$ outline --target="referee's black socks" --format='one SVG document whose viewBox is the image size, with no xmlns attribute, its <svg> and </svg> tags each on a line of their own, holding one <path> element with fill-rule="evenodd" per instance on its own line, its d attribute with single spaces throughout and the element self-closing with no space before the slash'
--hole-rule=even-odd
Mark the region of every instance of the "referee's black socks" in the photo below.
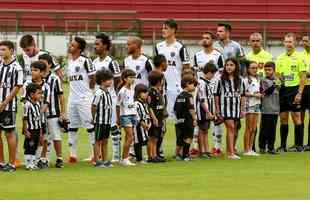
<svg viewBox="0 0 310 200">
<path fill-rule="evenodd" d="M 280 129 L 281 142 L 281 146 L 282 148 L 286 148 L 288 134 L 289 128 L 288 124 L 281 124 Z"/>
<path fill-rule="evenodd" d="M 296 124 L 294 128 L 295 140 L 295 145 L 298 146 L 303 146 L 303 137 L 304 139 L 303 125 L 301 124 L 297 125 Z"/>
</svg>

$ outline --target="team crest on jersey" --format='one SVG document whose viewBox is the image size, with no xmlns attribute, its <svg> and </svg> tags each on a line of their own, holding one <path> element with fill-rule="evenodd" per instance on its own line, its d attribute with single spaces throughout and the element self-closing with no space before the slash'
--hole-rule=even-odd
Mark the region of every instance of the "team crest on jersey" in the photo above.
<svg viewBox="0 0 310 200">
<path fill-rule="evenodd" d="M 297 66 L 295 65 L 291 65 L 291 69 L 292 71 L 296 71 L 297 70 Z"/>
<path fill-rule="evenodd" d="M 4 119 L 4 123 L 7 124 L 11 123 L 10 122 L 10 118 L 9 117 L 5 117 Z"/>
<path fill-rule="evenodd" d="M 175 57 L 176 55 L 176 53 L 175 52 L 171 52 L 170 55 L 171 57 Z"/>
<path fill-rule="evenodd" d="M 139 71 L 140 70 L 140 66 L 137 65 L 136 67 L 136 71 Z"/>
<path fill-rule="evenodd" d="M 80 71 L 80 67 L 78 65 L 76 68 L 75 66 L 75 71 L 78 72 Z"/>
</svg>

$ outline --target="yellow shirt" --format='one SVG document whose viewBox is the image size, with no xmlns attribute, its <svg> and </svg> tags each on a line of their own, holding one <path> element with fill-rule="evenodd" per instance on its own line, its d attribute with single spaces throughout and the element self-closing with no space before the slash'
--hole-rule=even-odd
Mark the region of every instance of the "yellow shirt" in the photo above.
<svg viewBox="0 0 310 200">
<path fill-rule="evenodd" d="M 300 54 L 302 58 L 306 62 L 307 66 L 307 70 L 309 73 L 310 69 L 310 52 L 308 52 L 304 49 L 301 53 L 300 51 Z M 310 85 L 310 78 L 307 78 L 305 82 L 305 85 Z"/>
<path fill-rule="evenodd" d="M 265 76 L 264 75 L 264 67 L 265 63 L 273 60 L 273 56 L 268 52 L 263 49 L 261 49 L 261 51 L 255 55 L 253 51 L 249 52 L 246 56 L 247 59 L 251 61 L 254 61 L 258 63 L 258 75 L 261 77 Z"/>
<path fill-rule="evenodd" d="M 307 66 L 306 62 L 305 62 L 297 51 L 295 51 L 290 55 L 288 55 L 287 52 L 283 53 L 277 58 L 276 63 L 276 73 L 281 75 L 284 79 L 284 83 L 285 87 L 299 86 L 300 82 L 300 77 L 301 73 L 307 71 Z"/>
</svg>

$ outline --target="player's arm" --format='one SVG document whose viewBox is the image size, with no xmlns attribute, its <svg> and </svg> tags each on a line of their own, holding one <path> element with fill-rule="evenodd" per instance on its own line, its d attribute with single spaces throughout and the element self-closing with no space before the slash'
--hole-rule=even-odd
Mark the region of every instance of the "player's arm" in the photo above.
<svg viewBox="0 0 310 200">
<path fill-rule="evenodd" d="M 181 59 L 182 65 L 182 71 L 189 69 L 190 69 L 190 60 L 188 52 L 185 46 L 184 46 L 180 49 L 179 54 Z"/>
<path fill-rule="evenodd" d="M 96 84 L 95 76 L 96 70 L 92 63 L 90 59 L 86 59 L 84 63 L 84 66 L 88 75 L 89 79 L 89 85 L 90 89 L 94 89 Z"/>
<path fill-rule="evenodd" d="M 193 126 L 196 126 L 197 124 L 197 116 L 195 110 L 194 101 L 192 96 L 189 97 L 185 99 L 188 99 L 186 100 L 187 104 L 185 105 L 187 105 L 187 109 L 188 109 L 193 121 Z"/>
<path fill-rule="evenodd" d="M 305 85 L 305 81 L 307 77 L 307 73 L 305 72 L 301 72 L 299 85 L 298 92 L 295 97 L 295 101 L 296 103 L 300 103 L 302 99 L 302 96 Z"/>
<path fill-rule="evenodd" d="M 29 110 L 27 105 L 24 105 L 23 118 L 22 130 L 22 134 L 26 135 L 25 136 L 25 137 L 30 138 L 31 136 L 30 132 L 28 130 L 28 121 L 27 123 L 28 118 L 28 114 Z"/>
</svg>

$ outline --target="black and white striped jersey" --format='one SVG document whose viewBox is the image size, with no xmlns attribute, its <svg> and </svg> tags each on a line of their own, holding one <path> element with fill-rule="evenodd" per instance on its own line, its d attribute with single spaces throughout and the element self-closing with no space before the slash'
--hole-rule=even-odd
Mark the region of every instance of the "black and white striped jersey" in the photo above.
<svg viewBox="0 0 310 200">
<path fill-rule="evenodd" d="M 24 75 L 24 81 L 33 79 L 32 78 L 31 71 L 31 64 L 34 62 L 39 60 L 39 56 L 45 54 L 50 54 L 49 52 L 42 50 L 40 50 L 37 54 L 31 57 L 30 58 L 27 54 L 23 53 L 22 58 L 22 60 L 20 60 L 20 64 L 23 69 Z M 53 68 L 54 70 L 58 70 L 60 67 L 60 66 L 53 58 Z"/>
<path fill-rule="evenodd" d="M 208 111 L 214 114 L 215 112 L 215 95 L 214 97 L 215 89 L 215 82 L 206 79 L 202 77 L 200 77 L 198 81 L 198 90 L 196 100 L 197 105 L 196 103 L 197 114 L 198 120 L 206 120 L 207 114 L 204 109 L 202 104 L 206 102 L 208 107 Z"/>
<path fill-rule="evenodd" d="M 32 102 L 29 100 L 25 100 L 24 104 L 23 119 L 26 120 L 27 120 L 27 129 L 30 130 L 38 130 L 42 128 L 42 120 L 40 103 L 38 102 Z"/>
<path fill-rule="evenodd" d="M 233 80 L 225 80 L 221 78 L 217 81 L 216 88 L 216 93 L 215 95 L 219 97 L 219 100 L 220 114 L 223 118 L 236 119 L 240 118 L 241 110 L 241 97 L 245 96 L 245 86 L 243 80 L 240 78 L 241 83 L 239 88 L 235 89 Z"/>
<path fill-rule="evenodd" d="M 125 69 L 130 69 L 136 72 L 136 79 L 135 84 L 139 84 L 141 83 L 145 85 L 148 85 L 148 74 L 152 71 L 153 67 L 152 61 L 146 55 L 142 54 L 136 59 L 135 59 L 130 55 L 124 59 L 124 64 L 123 62 L 124 68 Z"/>
<path fill-rule="evenodd" d="M 112 120 L 112 110 L 113 112 L 112 105 L 112 98 L 108 90 L 104 90 L 100 88 L 96 91 L 94 98 L 93 99 L 92 105 L 96 106 L 95 124 L 98 124 L 111 125 Z"/>
<path fill-rule="evenodd" d="M 53 73 L 50 72 L 45 78 L 45 82 L 49 85 L 49 92 L 47 96 L 48 108 L 47 114 L 47 118 L 59 117 L 60 115 L 60 105 L 59 96 L 63 94 L 63 91 L 62 82 L 58 76 Z"/>
<path fill-rule="evenodd" d="M 6 64 L 2 61 L 0 64 L 0 102 L 3 102 L 11 93 L 15 86 L 22 86 L 23 84 L 23 71 L 16 59 L 14 59 L 8 64 Z M 17 111 L 17 97 L 15 96 L 11 102 L 6 106 L 4 110 L 7 111 Z"/>
<path fill-rule="evenodd" d="M 42 94 L 42 98 L 40 102 L 39 101 L 41 109 L 44 105 L 48 105 L 49 104 L 50 94 L 49 84 L 44 81 L 43 81 L 41 85 Z M 22 88 L 21 101 L 24 102 L 29 99 L 26 94 L 26 89 L 29 84 L 34 82 L 28 80 L 28 81 L 25 82 Z M 46 123 L 47 113 L 45 112 L 41 114 L 42 119 L 42 123 L 44 124 Z"/>
<path fill-rule="evenodd" d="M 147 124 L 149 124 L 151 123 L 149 109 L 147 103 L 142 102 L 138 100 L 138 101 L 134 102 L 136 103 L 137 113 L 137 119 L 138 123 L 134 131 L 134 142 L 137 143 L 141 143 L 139 144 L 146 142 L 148 139 L 148 131 L 144 129 L 141 125 L 141 122 L 143 122 Z"/>
</svg>

